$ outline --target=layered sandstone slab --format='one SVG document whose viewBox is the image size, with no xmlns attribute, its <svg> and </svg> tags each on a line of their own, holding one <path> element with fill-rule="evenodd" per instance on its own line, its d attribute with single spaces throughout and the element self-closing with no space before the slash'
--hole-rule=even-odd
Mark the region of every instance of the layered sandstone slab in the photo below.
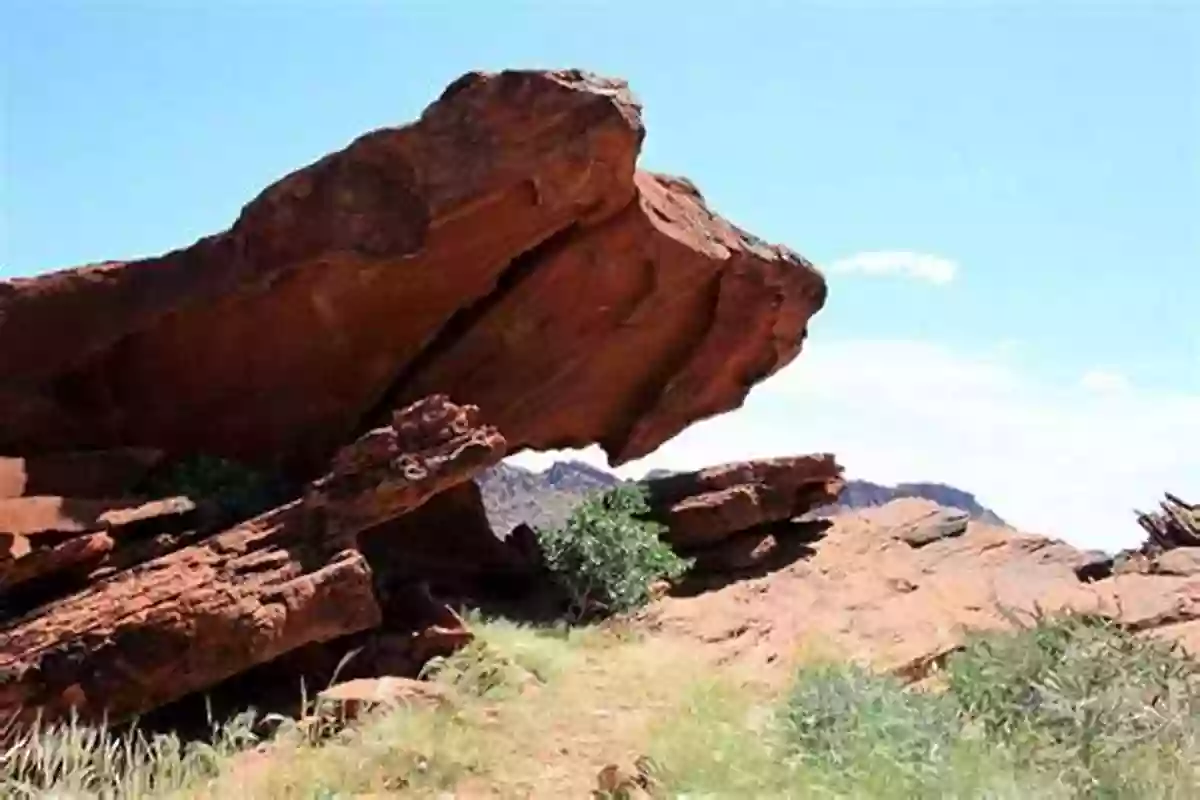
<svg viewBox="0 0 1200 800">
<path fill-rule="evenodd" d="M 1175 495 L 1167 493 L 1164 500 L 1160 502 L 1160 511 L 1138 514 L 1137 521 L 1147 535 L 1147 539 L 1142 549 L 1147 555 L 1178 548 L 1193 548 L 1200 547 L 1200 505 L 1187 503 Z"/>
<path fill-rule="evenodd" d="M 163 256 L 135 262 L 111 262 L 0 284 L 0 452 L 25 454 L 135 446 L 161 449 L 171 458 L 202 452 L 313 477 L 338 447 L 385 420 L 389 410 L 437 392 L 477 406 L 505 434 L 512 450 L 601 444 L 616 463 L 646 454 L 696 420 L 738 407 L 751 387 L 789 362 L 801 351 L 809 320 L 825 303 L 826 283 L 807 261 L 789 250 L 761 242 L 713 213 L 690 182 L 634 170 L 643 135 L 639 105 L 624 83 L 574 71 L 512 72 L 461 77 L 411 125 L 374 131 L 274 184 L 250 203 L 230 229 Z"/>
<path fill-rule="evenodd" d="M 358 534 L 423 505 L 429 498 L 464 481 L 504 456 L 504 440 L 494 427 L 481 424 L 477 408 L 456 405 L 436 395 L 396 413 L 390 424 L 372 430 L 336 454 L 326 475 L 308 485 L 302 497 L 237 526 L 135 564 L 0 625 L 0 731 L 31 721 L 37 714 L 49 722 L 66 716 L 72 708 L 84 719 L 118 721 L 184 697 L 310 643 L 327 641 L 380 626 L 388 600 L 379 596 L 371 566 L 358 548 Z"/>
<path fill-rule="evenodd" d="M 686 473 L 679 473 L 646 481 L 653 518 L 667 526 L 663 538 L 682 552 L 713 545 L 735 535 L 777 523 L 785 523 L 835 501 L 844 486 L 842 468 L 830 453 L 724 464 Z M 763 531 L 763 535 L 781 532 L 784 528 L 776 524 L 771 531 Z"/>
</svg>

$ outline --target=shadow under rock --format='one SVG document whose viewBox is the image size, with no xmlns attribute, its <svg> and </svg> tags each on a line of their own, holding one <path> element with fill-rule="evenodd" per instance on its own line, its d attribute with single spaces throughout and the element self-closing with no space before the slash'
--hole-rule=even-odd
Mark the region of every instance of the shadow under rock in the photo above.
<svg viewBox="0 0 1200 800">
<path fill-rule="evenodd" d="M 669 594 L 674 597 L 693 597 L 705 592 L 717 590 L 736 582 L 761 578 L 786 568 L 797 562 L 811 558 L 817 552 L 813 545 L 820 541 L 833 524 L 831 520 L 822 518 L 802 518 L 779 523 L 771 523 L 743 531 L 717 544 L 679 553 L 683 556 L 696 559 L 693 568 Z"/>
</svg>

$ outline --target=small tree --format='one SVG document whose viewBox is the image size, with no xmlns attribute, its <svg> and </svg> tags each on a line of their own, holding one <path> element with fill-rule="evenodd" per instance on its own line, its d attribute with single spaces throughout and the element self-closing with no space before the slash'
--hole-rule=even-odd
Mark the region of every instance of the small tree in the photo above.
<svg viewBox="0 0 1200 800">
<path fill-rule="evenodd" d="M 625 612 L 645 605 L 651 598 L 652 585 L 661 580 L 677 580 L 691 565 L 691 561 L 680 558 L 658 535 L 665 527 L 642 517 L 649 511 L 644 486 L 621 485 L 608 492 L 590 497 L 577 507 L 562 527 L 538 530 L 537 535 L 547 566 L 555 574 L 571 601 L 575 619 Z"/>
</svg>

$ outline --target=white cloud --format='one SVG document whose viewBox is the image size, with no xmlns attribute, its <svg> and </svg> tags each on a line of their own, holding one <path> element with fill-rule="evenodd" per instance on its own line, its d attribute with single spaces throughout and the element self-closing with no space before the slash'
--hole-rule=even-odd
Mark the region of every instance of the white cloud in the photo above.
<svg viewBox="0 0 1200 800">
<path fill-rule="evenodd" d="M 1062 538 L 1080 546 L 1114 550 L 1141 542 L 1132 509 L 1153 507 L 1164 491 L 1200 492 L 1200 395 L 1146 390 L 1102 372 L 1103 380 L 1048 382 L 1028 374 L 1005 346 L 982 353 L 964 353 L 927 341 L 816 340 L 795 363 L 753 391 L 744 409 L 696 424 L 650 456 L 619 470 L 624 475 L 639 475 L 654 467 L 684 469 L 748 458 L 820 451 L 835 452 L 849 475 L 887 483 L 927 480 L 946 482 L 969 491 L 1021 529 Z M 523 454 L 517 460 L 535 467 L 561 454 Z M 585 460 L 604 465 L 603 455 L 594 449 L 582 452 Z"/>
<path fill-rule="evenodd" d="M 1084 373 L 1080 380 L 1081 387 L 1096 392 L 1110 392 L 1123 391 L 1130 388 L 1128 380 L 1123 374 L 1114 371 L 1095 369 Z"/>
<path fill-rule="evenodd" d="M 925 281 L 935 284 L 947 284 L 954 280 L 958 271 L 958 263 L 940 256 L 906 251 L 869 251 L 854 254 L 826 265 L 825 270 L 831 274 L 860 274 L 873 276 L 894 275 Z"/>
</svg>

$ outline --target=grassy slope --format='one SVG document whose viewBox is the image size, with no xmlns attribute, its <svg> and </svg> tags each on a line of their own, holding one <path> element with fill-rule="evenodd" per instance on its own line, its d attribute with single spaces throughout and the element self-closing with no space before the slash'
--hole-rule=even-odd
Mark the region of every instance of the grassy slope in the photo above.
<svg viewBox="0 0 1200 800">
<path fill-rule="evenodd" d="M 612 763 L 631 773 L 640 756 L 659 796 L 758 797 L 1189 797 L 1200 782 L 1200 700 L 1188 664 L 1147 649 L 1147 644 L 1106 628 L 1050 624 L 1024 635 L 974 644 L 943 676 L 944 693 L 913 692 L 848 666 L 797 653 L 797 681 L 781 693 L 732 668 L 715 670 L 694 651 L 703 643 L 669 640 L 617 625 L 569 631 L 534 631 L 502 622 L 481 623 L 479 643 L 436 667 L 434 679 L 453 687 L 460 699 L 453 711 L 398 711 L 382 714 L 313 746 L 291 725 L 258 750 L 245 751 L 235 723 L 217 749 L 186 749 L 169 739 L 121 764 L 121 742 L 105 751 L 102 739 L 83 741 L 58 733 L 21 748 L 0 773 L 0 797 L 40 796 L 50 788 L 67 797 L 106 769 L 128 796 L 329 798 L 371 793 L 412 796 L 588 798 L 601 768 Z M 1028 687 L 1041 687 L 1033 703 Z"/>
</svg>

